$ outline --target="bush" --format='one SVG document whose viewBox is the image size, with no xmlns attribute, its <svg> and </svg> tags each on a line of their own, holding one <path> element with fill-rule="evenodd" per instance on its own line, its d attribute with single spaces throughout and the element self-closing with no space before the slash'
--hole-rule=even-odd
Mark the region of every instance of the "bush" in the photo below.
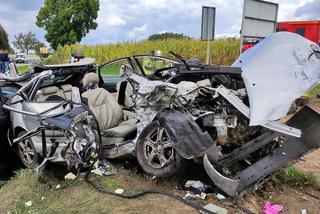
<svg viewBox="0 0 320 214">
<path fill-rule="evenodd" d="M 180 34 L 176 33 L 166 32 L 167 33 L 154 34 L 148 37 L 148 40 L 151 41 L 157 41 L 169 39 L 190 39 L 190 37 L 183 35 L 185 34 Z"/>
</svg>

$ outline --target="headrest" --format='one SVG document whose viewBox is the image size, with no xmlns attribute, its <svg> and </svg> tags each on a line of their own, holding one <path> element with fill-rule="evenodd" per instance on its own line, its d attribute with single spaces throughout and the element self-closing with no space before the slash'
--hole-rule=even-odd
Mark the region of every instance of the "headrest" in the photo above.
<svg viewBox="0 0 320 214">
<path fill-rule="evenodd" d="M 54 86 L 51 86 L 47 87 L 40 89 L 40 91 L 43 95 L 47 95 L 56 93 L 58 91 L 58 87 Z"/>
<path fill-rule="evenodd" d="M 83 81 L 83 86 L 86 88 L 91 85 L 98 85 L 99 81 L 99 76 L 95 73 L 88 73 L 84 76 Z"/>
<path fill-rule="evenodd" d="M 70 84 L 67 84 L 59 86 L 63 91 L 63 92 L 67 92 L 72 91 L 72 85 Z"/>
</svg>

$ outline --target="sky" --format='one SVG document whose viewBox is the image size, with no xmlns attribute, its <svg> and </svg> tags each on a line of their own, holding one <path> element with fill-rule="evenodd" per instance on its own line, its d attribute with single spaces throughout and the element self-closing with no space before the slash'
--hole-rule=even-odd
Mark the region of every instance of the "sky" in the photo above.
<svg viewBox="0 0 320 214">
<path fill-rule="evenodd" d="M 112 43 L 130 40 L 139 40 L 147 38 L 150 35 L 156 33 L 171 32 L 182 33 L 188 36 L 196 38 L 200 38 L 201 10 L 202 6 L 215 6 L 217 11 L 216 20 L 216 37 L 231 36 L 239 36 L 242 14 L 243 4 L 243 0 L 100 0 L 100 8 L 97 21 L 98 25 L 97 30 L 91 30 L 81 41 L 82 44 L 95 44 Z M 39 10 L 44 5 L 44 0 L 0 0 L 0 23 L 7 31 L 9 35 L 9 40 L 12 41 L 15 35 L 21 32 L 25 32 L 32 31 L 40 41 L 45 42 L 45 30 L 38 28 L 35 24 L 36 16 Z M 305 20 L 320 20 L 320 0 L 273 0 L 273 2 L 279 3 L 279 8 L 278 21 Z"/>
</svg>

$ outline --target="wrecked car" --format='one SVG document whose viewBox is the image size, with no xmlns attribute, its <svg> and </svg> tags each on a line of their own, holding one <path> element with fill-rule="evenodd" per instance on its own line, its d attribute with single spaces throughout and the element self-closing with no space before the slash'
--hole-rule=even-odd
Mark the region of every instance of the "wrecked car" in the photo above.
<svg viewBox="0 0 320 214">
<path fill-rule="evenodd" d="M 63 69 L 55 73 L 47 67 L 30 82 L 22 87 L 2 108 L 11 112 L 12 127 L 9 138 L 13 143 L 27 141 L 33 151 L 37 151 L 40 155 L 49 154 L 46 159 L 64 161 L 73 166 L 86 161 L 96 153 L 105 158 L 110 159 L 135 155 L 144 171 L 152 175 L 165 177 L 179 172 L 190 159 L 203 164 L 205 170 L 216 186 L 229 195 L 235 197 L 240 196 L 248 190 L 256 188 L 266 180 L 271 173 L 296 160 L 308 152 L 319 147 L 320 115 L 309 107 L 304 107 L 284 124 L 277 120 L 285 117 L 293 101 L 304 94 L 319 82 L 320 57 L 319 46 L 295 34 L 280 32 L 267 38 L 245 53 L 230 67 L 206 65 L 196 60 L 186 60 L 176 54 L 177 60 L 160 57 L 135 56 L 135 62 L 129 58 L 118 59 L 97 67 L 96 73 L 92 68 L 74 76 Z M 14 130 L 20 124 L 24 124 L 20 134 Z M 67 88 L 71 93 L 71 103 L 66 93 Z M 103 75 L 118 73 L 118 77 Z M 36 121 L 29 118 L 36 115 Z M 74 149 L 68 150 L 72 144 Z"/>
<path fill-rule="evenodd" d="M 97 152 L 98 148 L 91 126 L 94 122 L 93 116 L 90 116 L 88 109 L 81 102 L 79 97 L 80 93 L 76 88 L 66 84 L 70 82 L 77 86 L 80 77 L 93 68 L 93 61 L 89 59 L 89 62 L 50 66 L 36 66 L 26 74 L 19 76 L 1 76 L 1 94 L 2 100 L 1 111 L 6 112 L 9 117 L 6 124 L 12 126 L 7 131 L 6 135 L 9 143 L 20 159 L 23 165 L 30 168 L 35 168 L 38 172 L 42 171 L 48 162 L 61 163 L 66 163 L 69 169 L 89 166 L 91 157 Z"/>
<path fill-rule="evenodd" d="M 133 109 L 136 114 L 138 135 L 134 141 L 132 147 L 142 168 L 149 174 L 160 176 L 169 175 L 177 171 L 183 166 L 183 162 L 187 159 L 203 162 L 205 170 L 216 185 L 229 195 L 234 197 L 240 196 L 248 190 L 257 188 L 268 179 L 269 175 L 282 167 L 295 161 L 305 154 L 320 147 L 319 137 L 320 115 L 308 106 L 298 112 L 285 123 L 281 123 L 278 119 L 285 118 L 293 101 L 314 87 L 320 81 L 320 59 L 319 46 L 295 34 L 287 33 L 278 33 L 267 38 L 257 46 L 244 54 L 230 67 L 204 65 L 194 60 L 188 61 L 181 58 L 178 63 L 155 70 L 151 78 L 146 75 L 142 75 L 131 65 L 125 67 L 132 71 L 125 74 L 126 87 L 118 91 L 118 96 L 122 90 L 124 98 L 117 100 L 131 100 L 125 106 Z M 113 148 L 119 152 L 124 144 L 115 144 Z"/>
</svg>

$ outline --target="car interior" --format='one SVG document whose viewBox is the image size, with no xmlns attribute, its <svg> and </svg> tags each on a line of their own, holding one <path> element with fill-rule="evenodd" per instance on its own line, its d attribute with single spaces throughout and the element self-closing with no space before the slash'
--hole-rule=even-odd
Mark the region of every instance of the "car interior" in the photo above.
<svg viewBox="0 0 320 214">
<path fill-rule="evenodd" d="M 122 108 L 112 94 L 105 89 L 98 87 L 99 81 L 99 76 L 95 73 L 89 73 L 84 76 L 83 81 L 83 85 L 86 90 L 81 96 L 86 99 L 84 102 L 87 102 L 90 109 L 95 116 L 98 122 L 102 137 L 102 145 L 109 144 L 113 144 L 121 142 L 135 135 L 137 127 L 136 123 L 138 123 L 134 117 L 134 113 L 122 109 Z"/>
</svg>

